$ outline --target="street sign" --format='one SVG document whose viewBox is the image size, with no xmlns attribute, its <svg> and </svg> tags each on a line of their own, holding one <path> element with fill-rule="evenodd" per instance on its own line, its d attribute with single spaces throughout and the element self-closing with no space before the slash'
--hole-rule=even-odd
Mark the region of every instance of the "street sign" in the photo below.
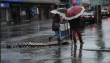
<svg viewBox="0 0 110 63">
<path fill-rule="evenodd" d="M 77 4 L 80 4 L 80 0 L 77 0 Z"/>
<path fill-rule="evenodd" d="M 82 0 L 82 4 L 91 4 L 91 0 Z"/>
<path fill-rule="evenodd" d="M 9 3 L 1 3 L 1 8 L 9 8 Z"/>
<path fill-rule="evenodd" d="M 72 0 L 72 4 L 77 4 L 77 0 Z"/>
<path fill-rule="evenodd" d="M 2 0 L 0 1 L 12 2 L 22 2 L 22 0 Z"/>
<path fill-rule="evenodd" d="M 91 4 L 94 5 L 102 5 L 102 0 L 91 0 Z"/>
</svg>

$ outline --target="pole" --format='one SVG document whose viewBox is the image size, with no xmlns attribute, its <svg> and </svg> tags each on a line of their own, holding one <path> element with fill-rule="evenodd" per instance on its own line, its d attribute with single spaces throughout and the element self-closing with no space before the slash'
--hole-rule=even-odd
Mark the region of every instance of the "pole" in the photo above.
<svg viewBox="0 0 110 63">
<path fill-rule="evenodd" d="M 98 8 L 99 0 L 98 0 L 97 5 L 97 24 L 98 22 Z"/>
<path fill-rule="evenodd" d="M 97 6 L 97 24 L 98 22 L 98 4 Z"/>
<path fill-rule="evenodd" d="M 66 28 L 65 24 L 67 23 L 64 23 L 65 33 L 65 38 L 66 36 Z"/>
</svg>

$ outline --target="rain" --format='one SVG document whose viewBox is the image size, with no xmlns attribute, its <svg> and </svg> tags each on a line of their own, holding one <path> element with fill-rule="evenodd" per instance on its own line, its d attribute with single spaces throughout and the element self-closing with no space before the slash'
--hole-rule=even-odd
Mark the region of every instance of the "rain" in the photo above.
<svg viewBox="0 0 110 63">
<path fill-rule="evenodd" d="M 110 63 L 110 0 L 62 0 L 1 0 L 0 22 L 1 26 L 1 35 L 0 33 L 1 39 L 1 63 Z M 71 36 L 72 36 L 70 32 L 70 21 L 68 20 L 77 19 L 75 18 L 80 18 L 79 22 L 81 23 L 77 24 L 74 25 L 81 25 L 80 30 L 83 42 L 81 44 L 79 38 L 77 32 L 75 36 L 77 41 L 75 45 L 74 41 Z M 50 42 L 48 37 L 52 37 L 52 35 L 56 32 L 52 30 L 52 25 L 54 17 L 53 17 L 56 13 L 57 15 L 59 20 L 56 19 L 56 21 L 59 21 L 60 25 L 60 33 L 61 41 L 57 36 L 52 38 Z M 78 21 L 76 20 L 72 20 L 76 22 Z"/>
<path fill-rule="evenodd" d="M 110 50 L 109 42 L 110 38 L 109 39 L 110 32 L 109 34 L 110 28 L 110 18 L 108 17 L 109 18 L 102 19 L 102 23 L 101 25 L 88 23 L 85 24 L 84 28 L 81 29 L 81 32 L 84 43 L 83 45 L 80 45 L 80 43 L 78 39 L 77 40 L 77 45 L 75 46 L 72 40 L 68 37 L 62 40 L 69 42 L 69 44 L 67 45 L 62 45 L 44 46 L 29 47 L 25 47 L 19 48 L 20 47 L 12 48 L 8 48 L 7 49 L 6 44 L 25 43 L 31 42 L 34 43 L 45 43 L 49 42 L 48 39 L 48 37 L 52 35 L 55 32 L 51 31 L 51 25 L 52 21 L 51 20 L 47 23 L 48 22 L 41 22 L 40 25 L 36 22 L 34 22 L 30 24 L 28 22 L 28 25 L 24 25 L 16 27 L 12 27 L 8 28 L 5 27 L 1 29 L 2 33 L 1 44 L 1 57 L 2 63 L 15 63 L 13 62 L 20 63 L 54 63 L 70 63 L 79 62 L 84 63 L 88 62 L 91 63 L 110 62 L 109 60 Z M 56 42 L 56 38 L 55 38 L 51 40 L 53 41 L 51 42 Z"/>
</svg>

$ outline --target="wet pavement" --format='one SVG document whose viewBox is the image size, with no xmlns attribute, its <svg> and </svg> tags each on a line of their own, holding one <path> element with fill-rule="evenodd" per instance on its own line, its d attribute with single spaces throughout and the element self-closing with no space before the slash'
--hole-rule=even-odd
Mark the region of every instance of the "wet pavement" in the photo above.
<svg viewBox="0 0 110 63">
<path fill-rule="evenodd" d="M 65 38 L 64 41 L 68 41 L 69 45 L 50 46 L 40 46 L 32 48 L 33 47 L 16 48 L 6 48 L 6 44 L 15 43 L 24 43 L 28 42 L 39 43 L 48 43 L 48 37 L 55 33 L 52 31 L 51 30 L 51 25 L 52 21 L 50 20 L 39 22 L 41 21 L 35 21 L 31 23 L 23 24 L 15 26 L 3 27 L 2 28 L 1 48 L 1 63 L 110 63 L 110 17 L 108 18 L 102 19 L 102 24 L 96 24 L 86 23 L 84 28 L 82 29 L 81 30 L 82 36 L 84 43 L 83 45 L 80 45 L 80 43 L 77 39 L 77 45 L 74 45 L 70 39 L 71 38 Z M 56 41 L 56 38 L 55 38 L 51 40 L 54 41 L 52 42 Z"/>
</svg>

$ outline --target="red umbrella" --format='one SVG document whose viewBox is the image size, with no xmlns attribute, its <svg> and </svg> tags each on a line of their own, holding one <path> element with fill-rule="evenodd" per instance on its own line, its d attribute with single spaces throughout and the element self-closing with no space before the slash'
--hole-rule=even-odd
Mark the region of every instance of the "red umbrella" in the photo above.
<svg viewBox="0 0 110 63">
<path fill-rule="evenodd" d="M 83 14 L 83 13 L 85 10 L 83 6 L 72 6 L 74 7 L 70 7 L 66 12 L 64 18 L 65 16 L 65 19 L 69 20 L 74 19 L 78 17 Z"/>
</svg>

